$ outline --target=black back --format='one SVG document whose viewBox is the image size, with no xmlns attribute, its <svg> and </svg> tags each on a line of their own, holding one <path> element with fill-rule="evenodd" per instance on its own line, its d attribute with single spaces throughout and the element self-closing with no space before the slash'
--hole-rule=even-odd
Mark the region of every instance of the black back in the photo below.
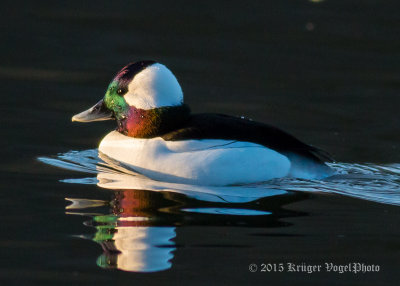
<svg viewBox="0 0 400 286">
<path fill-rule="evenodd" d="M 333 161 L 328 153 L 317 148 L 304 143 L 293 136 L 275 127 L 262 123 L 253 121 L 245 118 L 241 118 L 220 114 L 193 114 L 190 118 L 182 127 L 178 129 L 163 135 L 162 138 L 168 141 L 172 141 L 196 139 L 222 139 L 249 142 L 256 143 L 262 145 L 286 155 L 295 154 L 308 158 L 315 162 L 322 163 L 326 161 Z"/>
</svg>

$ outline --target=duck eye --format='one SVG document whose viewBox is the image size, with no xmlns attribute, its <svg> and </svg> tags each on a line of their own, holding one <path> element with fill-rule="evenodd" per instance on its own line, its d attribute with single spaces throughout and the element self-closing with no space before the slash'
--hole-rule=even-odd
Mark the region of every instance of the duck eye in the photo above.
<svg viewBox="0 0 400 286">
<path fill-rule="evenodd" d="M 127 92 L 127 88 L 122 87 L 122 88 L 117 89 L 117 91 L 116 91 L 118 95 L 122 96 L 123 95 Z"/>
</svg>

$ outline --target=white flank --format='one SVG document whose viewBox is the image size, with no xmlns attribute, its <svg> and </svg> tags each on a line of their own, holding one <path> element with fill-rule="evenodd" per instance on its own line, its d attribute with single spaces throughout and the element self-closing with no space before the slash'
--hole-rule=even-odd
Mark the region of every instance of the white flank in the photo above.
<svg viewBox="0 0 400 286">
<path fill-rule="evenodd" d="M 159 137 L 152 139 L 138 139 L 122 135 L 116 131 L 112 131 L 100 142 L 99 151 L 111 158 L 125 164 L 136 171 L 152 179 L 161 181 L 202 185 L 220 185 L 241 184 L 265 181 L 270 179 L 284 177 L 288 175 L 292 164 L 287 157 L 275 151 L 254 143 L 220 140 L 209 140 L 165 141 Z"/>
</svg>

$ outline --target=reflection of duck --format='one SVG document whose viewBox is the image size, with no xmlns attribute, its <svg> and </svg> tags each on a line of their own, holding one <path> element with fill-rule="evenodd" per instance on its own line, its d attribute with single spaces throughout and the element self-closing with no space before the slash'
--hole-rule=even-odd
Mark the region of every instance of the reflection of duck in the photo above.
<svg viewBox="0 0 400 286">
<path fill-rule="evenodd" d="M 93 240 L 101 244 L 105 253 L 97 259 L 98 265 L 105 268 L 117 268 L 121 270 L 137 272 L 151 272 L 165 270 L 171 267 L 170 261 L 173 257 L 172 253 L 175 249 L 172 239 L 176 236 L 175 231 L 175 227 L 159 226 L 152 226 L 151 207 L 151 202 L 152 193 L 139 190 L 129 190 L 116 192 L 112 205 L 113 209 L 112 215 L 104 216 L 97 216 L 93 219 L 101 225 L 96 226 L 97 231 Z"/>
<path fill-rule="evenodd" d="M 222 185 L 257 182 L 287 176 L 307 178 L 325 177 L 332 172 L 324 163 L 327 158 L 325 153 L 300 141 L 294 137 L 274 127 L 247 119 L 217 114 L 191 114 L 189 109 L 183 102 L 183 94 L 180 86 L 174 75 L 164 66 L 153 61 L 140 61 L 126 66 L 116 76 L 110 84 L 103 99 L 90 109 L 75 116 L 71 120 L 85 122 L 112 119 L 117 119 L 118 129 L 108 134 L 100 143 L 99 150 L 108 156 L 131 167 L 137 171 L 156 180 L 203 185 Z"/>
<path fill-rule="evenodd" d="M 296 212 L 282 209 L 283 205 L 306 198 L 306 194 L 272 190 L 256 192 L 239 186 L 233 187 L 214 187 L 194 186 L 192 191 L 188 185 L 157 182 L 138 176 L 133 175 L 103 172 L 99 172 L 98 178 L 100 187 L 114 189 L 111 202 L 86 199 L 68 199 L 73 203 L 67 207 L 69 214 L 89 215 L 93 217 L 92 221 L 85 224 L 96 226 L 96 233 L 92 239 L 101 245 L 104 252 L 97 260 L 97 264 L 104 268 L 115 268 L 126 271 L 141 272 L 151 272 L 169 269 L 172 265 L 175 248 L 176 227 L 188 225 L 225 226 L 281 227 L 289 224 L 279 220 L 284 217 L 302 215 Z M 91 211 L 86 213 L 74 211 L 102 207 L 109 204 L 111 212 L 106 214 L 95 214 Z M 134 186 L 143 186 L 149 190 L 135 189 L 130 189 Z M 180 243 L 185 242 L 185 237 L 180 237 Z M 264 194 L 255 198 L 253 193 Z M 246 194 L 251 196 L 246 199 Z"/>
<path fill-rule="evenodd" d="M 173 257 L 172 251 L 175 250 L 174 244 L 171 240 L 176 236 L 174 227 L 132 227 L 127 226 L 123 227 L 116 227 L 112 236 L 108 241 L 96 241 L 102 244 L 105 254 L 99 257 L 97 261 L 98 265 L 105 268 L 117 268 L 124 271 L 141 272 L 152 272 L 165 270 L 171 267 L 170 261 Z M 112 239 L 112 246 L 108 243 Z"/>
</svg>

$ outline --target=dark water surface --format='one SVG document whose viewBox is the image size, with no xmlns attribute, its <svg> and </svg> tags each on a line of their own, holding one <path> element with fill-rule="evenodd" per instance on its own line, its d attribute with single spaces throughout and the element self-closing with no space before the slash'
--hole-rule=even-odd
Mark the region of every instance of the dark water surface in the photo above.
<svg viewBox="0 0 400 286">
<path fill-rule="evenodd" d="M 149 285 L 155 284 L 290 285 L 395 285 L 399 281 L 400 250 L 399 167 L 400 117 L 398 111 L 400 103 L 400 21 L 398 1 L 305 1 L 202 1 L 196 4 L 185 1 L 65 1 L 6 1 L 1 12 L 0 80 L 2 89 L 0 111 L 1 151 L 0 171 L 2 235 L 0 239 L 0 285 Z M 246 116 L 281 127 L 307 142 L 329 151 L 339 162 L 334 166 L 346 176 L 323 182 L 282 181 L 267 185 L 219 189 L 157 184 L 151 181 L 137 181 L 135 176 L 119 173 L 98 161 L 95 150 L 102 137 L 115 127 L 113 122 L 76 125 L 70 122 L 71 116 L 99 101 L 114 73 L 130 61 L 150 58 L 162 62 L 173 71 L 182 85 L 186 101 L 194 112 L 217 112 Z M 261 263 L 323 265 L 330 262 L 343 265 L 353 262 L 380 265 L 380 272 L 356 273 L 322 272 L 317 273 L 261 272 Z M 120 185 L 112 185 L 109 177 L 118 174 Z M 256 273 L 251 273 L 248 266 L 254 262 L 259 267 Z"/>
</svg>

